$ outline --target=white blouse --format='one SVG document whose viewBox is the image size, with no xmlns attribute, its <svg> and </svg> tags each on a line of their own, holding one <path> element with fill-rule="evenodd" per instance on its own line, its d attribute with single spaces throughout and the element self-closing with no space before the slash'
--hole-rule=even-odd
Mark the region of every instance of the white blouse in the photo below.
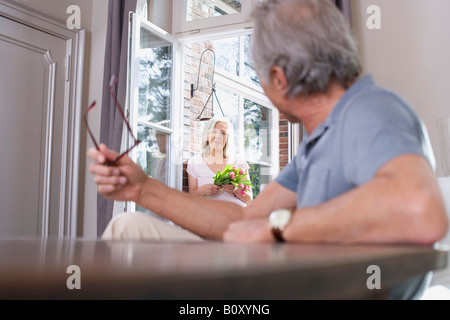
<svg viewBox="0 0 450 320">
<path fill-rule="evenodd" d="M 217 172 L 213 172 L 209 167 L 203 158 L 201 154 L 198 154 L 189 159 L 186 170 L 188 174 L 197 179 L 198 184 L 198 188 L 204 185 L 209 184 L 213 184 L 213 179 Z M 247 206 L 244 202 L 237 198 L 221 190 L 218 194 L 213 196 L 208 197 L 212 199 L 230 201 L 238 204 L 242 206 Z M 243 170 L 248 172 L 249 166 L 244 158 L 236 155 L 232 155 L 228 160 L 227 165 L 234 165 L 239 168 L 243 169 Z"/>
</svg>

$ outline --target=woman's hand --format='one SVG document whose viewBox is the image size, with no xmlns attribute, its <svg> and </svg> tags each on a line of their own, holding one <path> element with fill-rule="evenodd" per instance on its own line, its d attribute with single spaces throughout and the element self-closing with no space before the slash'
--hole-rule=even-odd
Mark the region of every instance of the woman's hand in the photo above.
<svg viewBox="0 0 450 320">
<path fill-rule="evenodd" d="M 229 184 L 231 185 L 223 185 L 222 188 L 225 192 L 231 195 L 233 195 L 235 192 L 237 188 L 233 185 Z"/>
<path fill-rule="evenodd" d="M 197 189 L 195 192 L 196 195 L 205 196 L 211 196 L 218 195 L 216 194 L 220 191 L 220 187 L 214 184 L 206 184 Z"/>
<path fill-rule="evenodd" d="M 107 148 L 104 144 L 100 144 L 99 149 L 91 148 L 87 151 L 87 155 L 96 162 L 91 164 L 89 168 L 90 172 L 95 175 L 94 180 L 98 187 L 98 192 L 105 197 L 109 199 L 121 201 L 132 201 L 137 202 L 141 194 L 141 192 L 145 183 L 149 178 L 142 169 L 127 156 L 122 157 L 114 166 L 104 165 L 108 161 L 112 161 L 117 157 L 117 153 Z"/>
</svg>

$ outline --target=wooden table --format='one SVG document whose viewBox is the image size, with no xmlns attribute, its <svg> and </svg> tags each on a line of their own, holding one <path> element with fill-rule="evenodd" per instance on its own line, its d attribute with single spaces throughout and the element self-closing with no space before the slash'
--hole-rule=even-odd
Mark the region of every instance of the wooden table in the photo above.
<svg viewBox="0 0 450 320">
<path fill-rule="evenodd" d="M 391 287 L 415 276 L 446 267 L 448 255 L 447 251 L 418 246 L 349 246 L 327 245 L 271 244 L 229 244 L 216 242 L 196 243 L 166 243 L 109 241 L 73 239 L 62 240 L 50 239 L 17 239 L 13 240 L 0 240 L 0 299 L 198 299 L 251 299 L 363 299 L 386 298 Z M 379 267 L 381 289 L 369 289 L 367 285 L 368 279 L 375 274 L 369 266 Z M 76 283 L 73 276 L 78 276 L 80 289 L 68 289 L 69 276 L 72 284 Z M 79 267 L 78 274 L 68 267 L 74 265 Z"/>
</svg>

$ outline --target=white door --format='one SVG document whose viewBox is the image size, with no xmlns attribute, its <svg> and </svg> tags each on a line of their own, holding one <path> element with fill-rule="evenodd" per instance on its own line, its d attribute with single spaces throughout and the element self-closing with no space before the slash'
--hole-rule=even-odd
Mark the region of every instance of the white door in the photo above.
<svg viewBox="0 0 450 320">
<path fill-rule="evenodd" d="M 67 50 L 67 40 L 52 35 L 0 16 L 0 182 L 0 237 L 15 237 L 34 236 L 45 237 L 51 235 L 61 236 L 65 233 L 64 226 L 64 192 L 65 188 L 64 145 L 67 138 L 66 129 L 68 114 L 66 98 L 68 98 L 65 69 Z"/>
</svg>

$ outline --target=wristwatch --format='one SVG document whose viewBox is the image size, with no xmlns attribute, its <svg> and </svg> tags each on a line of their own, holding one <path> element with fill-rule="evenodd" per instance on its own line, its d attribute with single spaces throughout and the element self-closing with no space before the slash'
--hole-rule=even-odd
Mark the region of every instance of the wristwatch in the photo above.
<svg viewBox="0 0 450 320">
<path fill-rule="evenodd" d="M 291 219 L 293 210 L 287 209 L 279 209 L 272 212 L 269 217 L 269 225 L 275 238 L 278 242 L 283 242 L 285 241 L 282 235 L 282 233 L 289 223 Z"/>
</svg>

